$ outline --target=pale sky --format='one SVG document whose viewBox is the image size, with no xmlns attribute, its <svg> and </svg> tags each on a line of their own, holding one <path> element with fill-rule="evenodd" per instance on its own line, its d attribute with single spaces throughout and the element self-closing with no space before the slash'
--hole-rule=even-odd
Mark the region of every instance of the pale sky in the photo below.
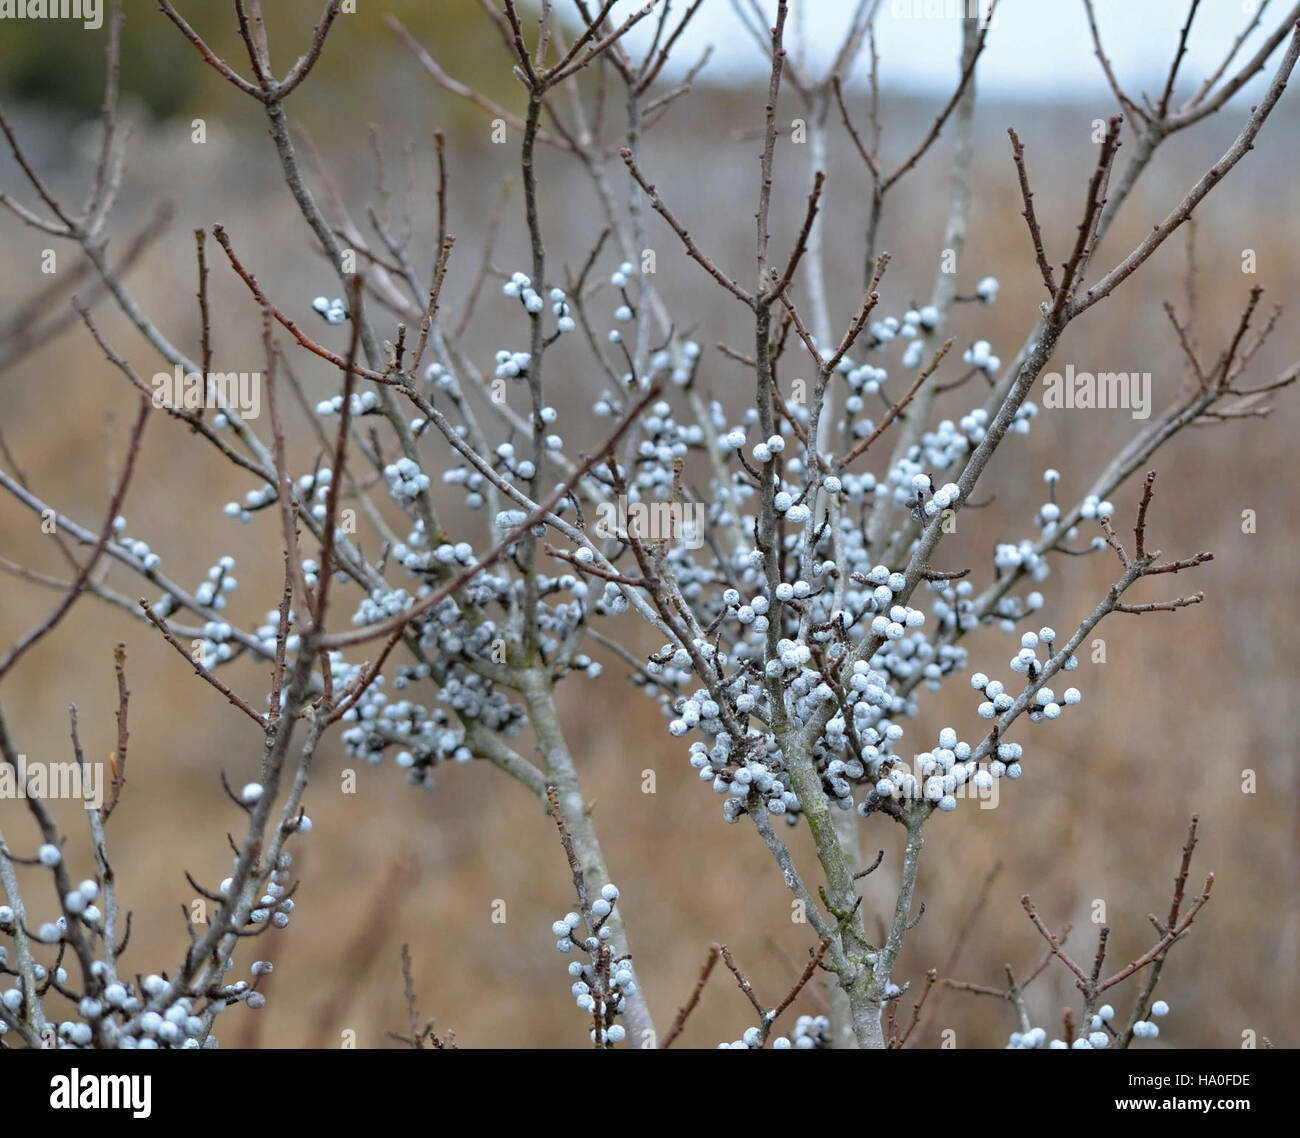
<svg viewBox="0 0 1300 1138">
<path fill-rule="evenodd" d="M 980 67 L 979 81 L 986 91 L 1061 97 L 1106 86 L 1094 55 L 1082 0 L 1001 0 Z M 964 0 L 881 0 L 877 29 L 883 86 L 949 89 L 955 79 L 959 32 L 952 18 L 926 18 L 925 11 L 956 9 Z M 1143 88 L 1156 97 L 1175 50 L 1189 0 L 1096 0 L 1095 7 L 1104 45 L 1125 88 L 1136 96 Z M 732 0 L 706 0 L 674 52 L 678 72 L 695 61 L 706 43 L 716 48 L 707 72 L 714 80 L 765 69 L 755 42 L 744 30 L 732 8 Z M 1249 22 L 1260 0 L 1202 0 L 1181 68 L 1178 92 L 1188 93 L 1215 70 L 1234 39 Z M 838 45 L 857 0 L 795 0 L 787 30 L 787 45 L 797 52 L 801 22 L 810 59 L 827 63 Z M 1272 0 L 1260 25 L 1239 51 L 1237 62 L 1246 60 L 1287 11 L 1291 0 Z M 631 42 L 645 47 L 653 16 L 632 32 Z M 615 19 L 634 11 L 642 0 L 625 0 L 615 10 Z M 674 18 L 687 7 L 687 0 L 673 0 Z M 776 0 L 758 0 L 771 19 Z"/>
</svg>

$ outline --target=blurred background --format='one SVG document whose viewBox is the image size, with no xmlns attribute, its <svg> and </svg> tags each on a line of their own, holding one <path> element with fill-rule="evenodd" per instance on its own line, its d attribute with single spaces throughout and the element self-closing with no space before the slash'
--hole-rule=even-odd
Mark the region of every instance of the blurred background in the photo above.
<svg viewBox="0 0 1300 1138">
<path fill-rule="evenodd" d="M 1068 947 L 1091 960 L 1094 902 L 1104 900 L 1116 967 L 1153 942 L 1147 913 L 1164 915 L 1190 815 L 1202 818 L 1192 883 L 1215 872 L 1214 898 L 1166 964 L 1160 993 L 1173 1007 L 1154 1046 L 1242 1047 L 1243 1036 L 1297 1044 L 1297 653 L 1295 448 L 1300 393 L 1283 390 L 1269 419 L 1185 431 L 1162 451 L 1148 544 L 1177 557 L 1212 549 L 1216 559 L 1170 592 L 1206 591 L 1206 603 L 1180 613 L 1110 618 L 1101 626 L 1108 662 L 1081 664 L 1082 709 L 1048 728 L 1019 726 L 1026 773 L 989 812 L 966 807 L 929 825 L 918 898 L 927 904 L 896 972 L 919 992 L 926 971 L 996 986 L 1008 961 L 1023 976 L 1042 956 L 1018 900 L 1028 892 L 1052 927 L 1074 923 Z M 289 929 L 244 945 L 233 979 L 258 957 L 277 961 L 264 1011 L 235 1010 L 217 1022 L 223 1046 L 335 1047 L 349 1030 L 361 1047 L 396 1046 L 384 1033 L 405 1028 L 399 945 L 410 943 L 421 1012 L 465 1046 L 585 1047 L 588 1037 L 548 926 L 574 902 L 555 828 L 529 793 L 486 765 L 441 768 L 432 791 L 414 790 L 391 764 L 358 770 L 355 793 L 343 793 L 348 763 L 334 734 L 320 748 L 307 805 L 316 829 L 296 845 L 297 909 Z M 113 644 L 125 640 L 131 696 L 128 786 L 109 827 L 110 855 L 134 923 L 126 966 L 141 973 L 175 968 L 186 940 L 179 908 L 194 898 L 181 870 L 213 884 L 229 871 L 226 837 L 241 821 L 217 785 L 255 776 L 261 740 L 149 627 L 86 597 L 0 688 L 11 731 L 29 761 L 68 762 L 67 704 L 77 704 L 87 757 L 103 762 L 116 743 Z M 751 826 L 728 827 L 653 703 L 630 684 L 614 658 L 601 677 L 560 686 L 569 737 L 624 910 L 640 979 L 662 1032 L 691 990 L 712 940 L 728 944 L 763 998 L 776 1004 L 803 965 L 812 934 L 789 920 L 789 894 Z M 451 73 L 518 113 L 524 103 L 498 35 L 474 0 L 386 0 L 339 19 L 318 69 L 289 105 L 313 191 L 326 204 L 323 170 L 357 219 L 377 204 L 376 139 L 394 214 L 409 210 L 416 263 L 431 264 L 436 220 L 433 131 L 447 132 L 449 229 L 457 238 L 443 310 L 457 320 L 503 192 L 508 198 L 493 267 L 527 268 L 516 136 L 493 146 L 487 114 L 438 88 L 382 22 L 393 12 Z M 135 129 L 108 250 L 120 256 L 162 202 L 173 212 L 125 279 L 157 326 L 192 357 L 199 350 L 193 229 L 220 223 L 274 302 L 321 342 L 343 353 L 348 327 L 328 328 L 309 306 L 339 289 L 283 184 L 258 106 L 221 80 L 151 5 L 130 4 L 123 40 L 123 115 Z M 1095 157 L 1091 124 L 1113 112 L 1077 5 L 1003 4 L 978 76 L 974 207 L 958 291 L 991 274 L 1003 284 L 995 307 L 959 305 L 951 328 L 960 346 L 984 337 L 1009 361 L 1032 326 L 1040 294 L 1005 132 L 1014 125 L 1024 141 L 1049 254 L 1065 257 Z M 0 227 L 0 424 L 8 454 L 36 495 L 93 530 L 99 527 L 137 404 L 80 323 L 30 339 L 91 285 L 80 254 L 2 213 Z M 643 144 L 641 163 L 679 216 L 731 273 L 750 265 L 764 68 L 724 0 L 708 0 L 663 89 L 712 41 L 716 58 Z M 161 415 L 151 421 L 126 507 L 127 533 L 163 555 L 163 571 L 192 589 L 222 554 L 237 560 L 227 619 L 252 628 L 279 600 L 281 556 L 271 510 L 242 526 L 221 513 L 252 481 Z M 1230 338 L 1252 284 L 1293 310 L 1300 282 L 1295 93 L 1287 94 L 1249 156 L 1197 211 L 1198 339 L 1210 360 Z M 59 199 L 79 207 L 96 157 L 104 34 L 54 20 L 0 25 L 0 98 L 30 160 Z M 1061 499 L 1072 503 L 1141 423 L 1117 412 L 1048 412 L 999 452 L 982 485 L 996 500 L 945 543 L 944 564 L 974 564 L 977 589 L 988 582 L 993 542 L 1033 537 L 1045 466 L 1062 470 Z M 1184 364 L 1160 302 L 1185 306 L 1186 245 L 1180 236 L 1062 337 L 1052 368 L 1151 372 L 1156 413 L 1177 395 Z M 955 84 L 959 30 L 951 19 L 905 19 L 886 2 L 880 18 L 885 162 L 892 165 L 914 149 Z M 879 245 L 893 254 L 880 311 L 895 314 L 928 299 L 947 209 L 949 153 L 942 139 L 890 196 Z M 715 345 L 748 343 L 744 312 L 680 254 L 672 234 L 652 218 L 660 288 L 704 351 L 699 384 L 739 416 L 753 384 Z M 1095 273 L 1118 261 L 1232 142 L 1259 85 L 1163 146 L 1098 252 Z M 826 200 L 828 276 L 837 328 L 857 307 L 869 186 L 858 156 L 834 123 Z M 603 227 L 588 177 L 575 164 L 544 148 L 539 165 L 544 229 L 556 279 L 579 270 Z M 1186 11 L 1179 3 L 1101 4 L 1098 15 L 1125 84 L 1156 92 Z M 258 311 L 215 243 L 209 243 L 215 368 L 260 369 Z M 938 989 L 915 1045 L 1000 1046 L 1018 1025 L 1006 1004 Z M 603 431 L 590 409 L 604 378 L 577 345 L 561 345 L 550 373 L 565 439 L 577 450 Z M 1111 556 L 1056 560 L 1041 623 L 1072 631 L 1115 577 Z M 719 969 L 680 1045 L 707 1047 L 740 1036 L 753 1009 Z M 0 557 L 58 576 L 67 568 L 29 510 L 0 497 Z M 1211 3 L 1194 32 L 1178 93 L 1187 97 L 1245 24 L 1238 3 Z M 499 347 L 525 347 L 518 309 L 489 284 L 464 343 L 481 367 Z M 876 817 L 863 825 L 863 848 L 886 856 L 864 888 L 869 927 L 892 912 L 902 834 Z M 774 247 L 793 241 L 811 177 L 806 148 L 778 147 Z M 58 593 L 0 575 L 0 643 L 10 644 L 52 609 Z M 272 55 L 283 72 L 308 43 L 318 3 L 267 5 Z M 962 680 L 926 702 L 915 738 L 975 729 L 973 694 Z M 801 26 L 806 59 L 828 58 L 851 4 L 811 4 Z M 95 317 L 116 348 L 147 378 L 164 364 L 102 297 Z M 1032 1018 L 1055 1036 L 1074 986 L 1054 967 L 1029 989 Z M 218 53 L 245 63 L 227 4 L 180 5 Z M 1251 367 L 1250 384 L 1271 380 L 1299 354 L 1289 313 Z M 1004 676 L 1014 640 L 991 628 L 968 637 L 972 668 Z M 333 369 L 285 346 L 312 403 L 338 391 Z M 22 804 L 0 800 L 0 824 L 17 852 L 38 841 Z M 289 406 L 292 466 L 309 470 L 316 445 L 304 416 Z M 76 875 L 94 867 L 76 808 L 61 811 Z M 0 156 L 0 189 L 33 208 L 38 202 L 8 152 Z M 224 676 L 256 703 L 267 684 L 263 668 L 241 661 Z M 54 916 L 47 883 L 24 873 L 34 924 Z M 975 383 L 941 397 L 937 415 L 956 417 L 981 401 Z M 1115 494 L 1120 534 L 1131 530 L 1139 478 Z M 630 620 L 607 629 L 639 653 L 658 644 Z M 476 544 L 485 518 L 464 513 L 455 494 L 445 513 Z M 617 298 L 605 292 L 592 301 L 598 328 L 608 327 Z M 447 448 L 427 435 L 426 469 L 443 469 Z M 809 878 L 815 866 L 802 829 L 790 837 Z M 861 60 L 848 99 L 865 123 Z M 115 567 L 107 581 L 132 597 L 141 586 Z M 823 1011 L 822 993 L 808 989 L 794 1011 Z M 595 271 L 606 276 L 621 258 L 606 248 Z M 787 91 L 777 121 L 803 113 Z M 53 247 L 58 272 L 41 273 L 42 250 Z"/>
</svg>

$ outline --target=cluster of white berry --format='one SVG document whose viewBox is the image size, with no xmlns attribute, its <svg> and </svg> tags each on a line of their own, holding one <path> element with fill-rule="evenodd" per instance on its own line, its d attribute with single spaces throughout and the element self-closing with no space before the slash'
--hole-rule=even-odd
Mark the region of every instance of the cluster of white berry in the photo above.
<svg viewBox="0 0 1300 1138">
<path fill-rule="evenodd" d="M 1049 650 L 1056 637 L 1055 630 L 1044 626 L 1038 633 L 1026 632 L 1021 636 L 1021 649 L 1009 662 L 1010 671 L 1027 677 L 1032 685 L 1037 682 L 1044 668 L 1044 661 L 1039 659 L 1037 650 L 1041 646 Z M 982 719 L 990 720 L 1012 708 L 1018 702 L 1006 689 L 1001 681 L 992 680 L 980 671 L 971 677 L 971 687 L 988 697 L 977 707 L 977 713 Z M 1078 689 L 1073 687 L 1066 688 L 1058 701 L 1054 689 L 1040 685 L 1034 693 L 1028 712 L 1031 722 L 1058 719 L 1064 707 L 1078 704 L 1082 697 Z M 1071 654 L 1061 663 L 1062 671 L 1072 671 L 1078 668 L 1078 658 Z"/>
<path fill-rule="evenodd" d="M 331 300 L 324 296 L 318 296 L 312 302 L 312 308 L 330 324 L 340 324 L 347 320 L 348 316 L 346 305 L 342 299 Z"/>
<path fill-rule="evenodd" d="M 800 1015 L 797 1020 L 794 1031 L 789 1034 L 790 1045 L 798 1049 L 823 1049 L 830 1046 L 829 1021 L 826 1016 L 816 1016 Z M 780 1036 L 773 1043 L 774 1047 L 783 1048 Z"/>
<path fill-rule="evenodd" d="M 255 982 L 211 983 L 202 993 L 178 994 L 173 983 L 160 974 L 149 974 L 132 981 L 118 977 L 106 959 L 91 959 L 86 995 L 69 994 L 70 976 L 59 962 L 51 968 L 33 961 L 32 978 L 42 992 L 52 986 L 75 1000 L 78 1017 L 51 1024 L 53 1035 L 46 1043 L 60 1048 L 189 1049 L 218 1047 L 218 1039 L 212 1032 L 214 1017 L 233 1004 L 242 1003 L 253 1009 L 265 1007 L 266 997 L 256 989 L 256 979 L 272 972 L 271 962 L 257 961 L 250 966 Z M 70 944 L 69 920 L 80 923 L 80 936 L 92 946 L 107 934 L 99 905 L 102 886 L 94 879 L 82 881 L 60 898 L 61 917 L 40 924 L 34 940 L 46 946 Z M 292 854 L 282 850 L 264 885 L 265 892 L 246 919 L 249 933 L 268 922 L 279 929 L 287 926 L 294 907 L 290 892 Z M 21 980 L 0 992 L 0 1003 L 14 1018 L 24 1018 L 26 998 Z M 64 863 L 60 847 L 48 843 L 38 849 L 37 862 L 54 871 Z M 13 936 L 19 932 L 17 912 L 9 905 L 0 905 L 0 935 Z M 250 807 L 260 799 L 263 787 L 253 782 L 242 789 L 240 799 Z M 0 973 L 19 977 L 10 967 L 9 947 L 0 943 Z M 295 832 L 308 833 L 312 826 L 305 814 L 289 823 Z M 220 885 L 220 895 L 229 898 L 235 882 L 229 877 Z M 9 1023 L 0 1017 L 0 1038 L 10 1030 Z M 225 959 L 222 974 L 233 970 L 233 959 Z"/>
<path fill-rule="evenodd" d="M 264 485 L 245 492 L 243 503 L 232 501 L 225 504 L 223 511 L 226 516 L 246 524 L 251 520 L 254 513 L 269 506 L 277 500 L 274 486 Z"/>
<path fill-rule="evenodd" d="M 618 902 L 620 891 L 613 883 L 607 883 L 602 887 L 598 898 L 591 902 L 588 915 L 570 912 L 551 926 L 558 951 L 565 955 L 580 951 L 587 959 L 571 961 L 567 970 L 572 980 L 571 991 L 578 1008 L 594 1020 L 589 1033 L 592 1042 L 613 1045 L 626 1039 L 626 1029 L 614 1019 L 625 1009 L 627 998 L 637 991 L 630 956 L 613 958 L 610 946 L 612 930 L 607 923 Z"/>
<path fill-rule="evenodd" d="M 1048 1034 L 1044 1028 L 1037 1027 L 1025 1032 L 1012 1032 L 1009 1038 L 1008 1049 L 1106 1049 L 1119 1036 L 1112 1024 L 1116 1013 L 1112 1005 L 1105 1004 L 1093 1015 L 1089 1023 L 1087 1032 L 1069 1043 L 1059 1038 L 1048 1041 Z M 1145 1040 L 1159 1036 L 1159 1027 L 1150 1021 L 1140 1020 L 1133 1024 L 1132 1035 Z M 1164 1000 L 1154 1001 L 1151 1007 L 1151 1015 L 1158 1018 L 1168 1014 L 1169 1006 Z"/>
<path fill-rule="evenodd" d="M 671 541 L 660 549 L 678 590 L 697 615 L 700 633 L 651 655 L 635 682 L 661 705 L 671 735 L 689 740 L 689 762 L 723 799 L 723 818 L 733 822 L 756 808 L 797 823 L 801 807 L 772 724 L 782 718 L 795 730 L 818 725 L 806 742 L 831 802 L 864 814 L 918 804 L 949 811 L 964 794 L 984 794 L 998 778 L 1020 776 L 1021 745 L 1000 740 L 981 762 L 953 727 L 940 732 L 939 745 L 903 762 L 904 723 L 918 713 L 917 688 L 933 691 L 968 666 L 960 635 L 987 619 L 1012 632 L 1044 603 L 1040 593 L 1005 591 L 987 611 L 978 608 L 970 581 L 931 580 L 904 601 L 905 574 L 870 557 L 864 516 L 882 500 L 896 511 L 893 525 L 925 524 L 963 505 L 960 486 L 933 473 L 959 466 L 986 435 L 989 415 L 980 406 L 934 427 L 883 473 L 807 469 L 807 406 L 793 398 L 773 431 L 758 432 L 758 411 L 748 407 L 738 424 L 716 399 L 693 404 L 705 416 L 684 415 L 665 397 L 646 409 L 616 471 L 630 505 L 677 501 L 680 463 L 702 454 L 726 475 L 699 504 L 711 544 Z M 526 581 L 505 560 L 412 622 L 422 655 L 374 684 L 345 714 L 344 741 L 351 756 L 376 764 L 389 752 L 413 782 L 427 787 L 438 764 L 470 762 L 469 723 L 508 735 L 521 730 L 526 713 L 496 684 L 512 628 L 498 617 L 526 601 Z M 390 619 L 476 560 L 471 541 L 428 538 L 414 507 L 431 486 L 416 458 L 403 456 L 383 468 L 389 491 L 412 515 L 411 532 L 388 548 L 388 561 L 414 579 L 397 584 L 374 574 L 351 619 L 358 627 Z M 576 649 L 592 616 L 617 616 L 631 607 L 626 587 L 606 579 L 594 590 L 584 566 L 626 554 L 626 545 L 576 545 L 568 555 L 578 571 L 552 576 L 534 569 L 539 646 L 555 677 L 599 674 L 599 663 Z M 845 385 L 838 428 L 847 441 L 876 430 L 866 400 L 890 401 L 888 367 L 844 357 L 834 373 Z M 679 388 L 692 386 L 702 357 L 698 343 L 686 341 L 651 352 L 646 376 L 624 375 L 624 389 L 604 392 L 593 410 L 610 418 L 627 413 L 629 392 L 665 375 Z M 870 357 L 905 343 L 904 367 L 914 367 L 940 316 L 928 305 L 874 321 L 861 349 Z M 502 288 L 535 321 L 552 309 L 556 336 L 574 329 L 577 314 L 566 294 L 516 271 Z M 1027 540 L 996 545 L 992 569 L 1036 584 L 1048 574 L 1046 558 Z M 500 480 L 517 486 L 537 477 L 537 463 L 507 439 L 481 455 Z M 465 462 L 446 471 L 443 482 L 463 489 L 465 506 L 477 510 L 498 496 L 483 470 Z M 619 295 L 611 339 L 636 318 L 635 267 L 624 262 L 608 278 Z M 772 583 L 758 539 L 763 502 L 773 506 L 783 575 Z M 1053 632 L 1027 633 L 1010 669 L 1033 683 L 1042 664 L 1033 647 L 1052 644 Z M 1054 718 L 1079 695 L 1043 687 L 1027 711 L 1030 721 Z M 492 373 L 497 379 L 526 379 L 533 361 L 529 352 L 500 348 Z M 315 516 L 323 518 L 332 473 L 324 467 L 298 480 Z M 978 674 L 982 718 L 1000 714 L 1016 701 L 998 682 Z M 423 373 L 433 388 L 459 397 L 458 366 L 444 354 Z M 211 621 L 204 657 L 219 665 L 232 650 L 228 627 Z M 986 340 L 975 340 L 965 354 L 972 368 L 992 374 L 1002 366 Z M 502 498 L 492 527 L 500 534 L 515 530 L 528 512 Z M 226 510 L 243 519 L 274 501 L 273 488 L 262 488 Z M 362 669 L 336 652 L 330 658 L 336 686 L 359 680 Z M 267 613 L 256 635 L 269 649 L 278 635 L 279 613 Z M 378 413 L 376 393 L 353 394 L 353 415 Z M 994 303 L 998 281 L 986 277 L 970 299 Z M 1024 434 L 1037 409 L 1026 401 L 1010 427 Z M 1057 520 L 1054 495 L 1037 517 L 1042 527 Z M 341 413 L 341 395 L 316 407 L 322 416 Z M 876 645 L 868 657 L 848 658 L 856 642 Z M 543 427 L 559 421 L 554 407 L 537 410 Z M 543 446 L 560 453 L 564 440 L 549 433 Z M 567 498 L 554 507 L 560 517 L 576 516 Z M 1109 503 L 1092 502 L 1092 516 L 1109 509 Z M 318 567 L 303 568 L 312 584 Z"/>
<path fill-rule="evenodd" d="M 391 494 L 399 503 L 408 504 L 412 502 L 428 489 L 430 482 L 428 475 L 424 473 L 416 462 L 404 455 L 395 462 L 385 466 L 383 472 Z"/>
<path fill-rule="evenodd" d="M 503 295 L 520 301 L 526 312 L 532 315 L 541 314 L 546 306 L 543 297 L 534 288 L 530 277 L 522 272 L 515 272 L 503 287 Z M 556 335 L 572 332 L 576 327 L 565 291 L 557 287 L 552 287 L 548 294 L 556 320 Z M 526 371 L 531 358 L 526 353 L 520 353 L 521 358 L 514 361 L 518 370 L 504 373 L 498 367 L 497 378 L 515 378 Z M 503 352 L 498 354 L 498 364 L 503 363 Z M 507 358 L 511 353 L 504 353 Z"/>
<path fill-rule="evenodd" d="M 771 1038 L 772 1049 L 812 1049 L 829 1047 L 829 1024 L 826 1016 L 799 1016 L 795 1028 L 789 1035 L 776 1035 Z M 718 1044 L 718 1049 L 762 1049 L 766 1035 L 761 1027 L 751 1026 L 744 1031 L 739 1039 Z"/>
</svg>

